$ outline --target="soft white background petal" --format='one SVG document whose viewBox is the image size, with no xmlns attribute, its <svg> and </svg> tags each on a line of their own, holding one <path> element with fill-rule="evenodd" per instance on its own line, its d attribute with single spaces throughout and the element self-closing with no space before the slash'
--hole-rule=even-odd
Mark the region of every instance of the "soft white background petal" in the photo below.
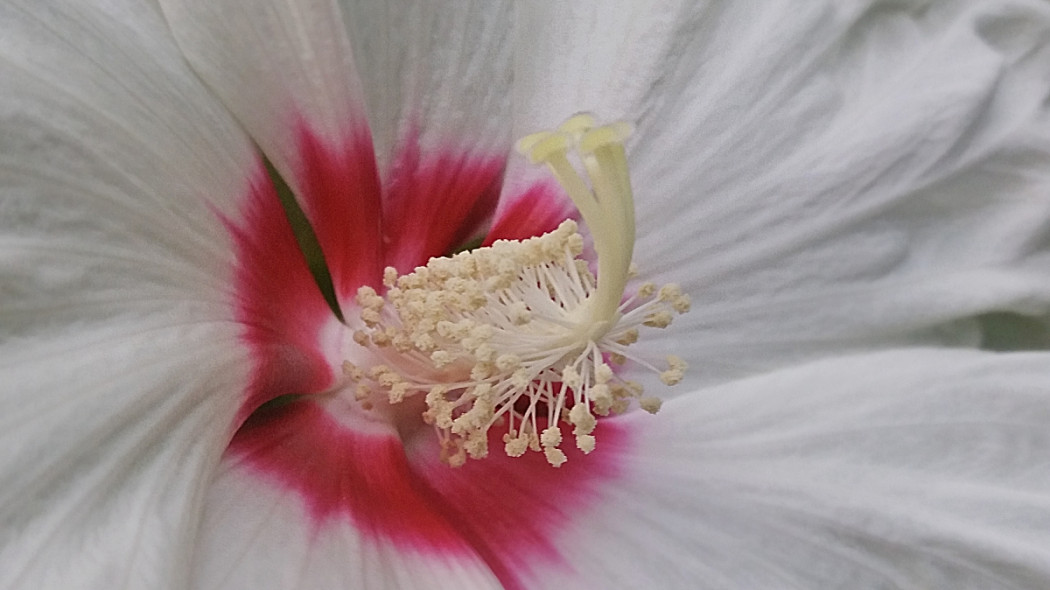
<svg viewBox="0 0 1050 590">
<path fill-rule="evenodd" d="M 737 2 L 684 4 L 669 18 L 667 10 L 604 16 L 611 37 L 627 39 L 624 52 L 592 50 L 595 23 L 587 18 L 571 19 L 519 30 L 519 45 L 562 48 L 539 53 L 534 63 L 520 46 L 518 72 L 529 72 L 531 83 L 516 90 L 516 125 L 522 129 L 552 122 L 576 109 L 593 109 L 607 117 L 626 117 L 638 125 L 630 150 L 639 222 L 636 258 L 646 279 L 680 282 L 694 298 L 694 310 L 668 331 L 644 339 L 648 350 L 679 353 L 694 365 L 686 384 L 719 381 L 838 351 L 913 342 L 980 343 L 974 316 L 994 309 L 1026 314 L 1045 313 L 1050 302 L 1050 268 L 1044 255 L 1050 216 L 1050 120 L 1047 110 L 1050 80 L 1050 7 L 1036 1 L 901 3 L 875 2 Z M 554 112 L 543 113 L 542 104 L 564 87 L 577 101 L 553 100 Z M 590 74 L 574 78 L 569 74 L 577 62 Z"/>
<path fill-rule="evenodd" d="M 556 572 L 545 572 L 537 587 L 777 588 L 807 590 L 814 588 L 910 589 L 943 588 L 983 590 L 1041 588 L 1050 585 L 1050 409 L 1046 385 L 1050 380 L 1050 355 L 911 349 L 824 361 L 708 389 L 669 401 L 658 415 L 633 414 L 623 418 L 637 433 L 637 449 L 623 457 L 624 481 L 608 485 L 595 515 L 559 545 L 578 576 L 560 581 Z"/>
<path fill-rule="evenodd" d="M 0 269 L 0 588 L 176 588 L 186 581 L 189 545 L 195 531 L 202 488 L 228 437 L 248 366 L 232 316 L 229 292 L 233 253 L 219 214 L 234 217 L 254 154 L 233 120 L 188 69 L 155 6 L 120 0 L 102 3 L 7 1 L 0 10 Z"/>
</svg>

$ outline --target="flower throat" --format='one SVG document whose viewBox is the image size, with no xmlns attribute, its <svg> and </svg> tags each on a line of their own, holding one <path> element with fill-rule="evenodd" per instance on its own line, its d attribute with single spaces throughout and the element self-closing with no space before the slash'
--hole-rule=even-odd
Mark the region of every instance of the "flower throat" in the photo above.
<svg viewBox="0 0 1050 590">
<path fill-rule="evenodd" d="M 571 427 L 576 446 L 586 454 L 595 448 L 596 417 L 625 412 L 634 400 L 652 414 L 660 408 L 659 398 L 645 396 L 639 383 L 622 379 L 612 367 L 632 362 L 658 373 L 664 384 L 675 385 L 683 378 L 685 362 L 671 355 L 663 371 L 630 351 L 642 327 L 667 328 L 675 313 L 686 313 L 691 303 L 676 285 L 643 284 L 625 299 L 626 283 L 635 275 L 631 261 L 635 238 L 635 214 L 624 145 L 631 129 L 625 122 L 596 127 L 593 117 L 583 114 L 570 118 L 556 130 L 526 136 L 516 147 L 535 164 L 545 164 L 573 201 L 592 236 L 597 262 L 597 277 L 581 257 L 585 242 L 570 219 L 548 234 L 520 241 L 497 241 L 491 246 L 431 260 L 427 265 L 400 277 L 394 268 L 386 268 L 383 297 L 370 287 L 360 287 L 357 296 L 363 328 L 353 333 L 354 342 L 371 350 L 381 362 L 366 370 L 346 361 L 343 370 L 356 385 L 358 399 L 367 400 L 378 390 L 394 405 L 411 396 L 424 396 L 427 408 L 422 419 L 435 427 L 441 442 L 442 459 L 453 467 L 488 454 L 490 428 L 503 430 L 504 453 L 515 458 L 529 451 L 542 452 L 555 468 L 565 462 L 562 425 Z"/>
</svg>

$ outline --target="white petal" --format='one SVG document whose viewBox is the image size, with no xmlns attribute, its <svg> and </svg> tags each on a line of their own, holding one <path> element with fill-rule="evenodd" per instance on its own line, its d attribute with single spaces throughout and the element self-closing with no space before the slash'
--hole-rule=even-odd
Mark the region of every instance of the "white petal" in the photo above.
<svg viewBox="0 0 1050 590">
<path fill-rule="evenodd" d="M 609 487 L 592 520 L 560 545 L 577 569 L 571 582 L 542 579 L 542 587 L 639 587 L 650 584 L 665 588 L 957 588 L 961 589 L 1036 588 L 1050 586 L 1050 474 L 1046 467 L 1050 444 L 1050 399 L 1045 394 L 1050 371 L 1050 354 L 998 355 L 992 353 L 914 349 L 827 361 L 705 390 L 668 402 L 657 416 L 630 414 L 626 422 L 636 430 L 637 450 L 623 455 L 624 479 Z"/>
<path fill-rule="evenodd" d="M 0 249 L 0 337 L 62 329 L 63 324 L 131 312 L 198 313 L 214 318 L 225 317 L 228 270 L 232 259 L 221 215 L 235 216 L 251 157 L 250 146 L 232 120 L 183 63 L 155 9 L 115 3 L 106 9 L 14 2 L 0 8 L 0 112 L 4 131 L 0 136 Z"/>
<path fill-rule="evenodd" d="M 221 215 L 234 220 L 252 156 L 250 143 L 184 63 L 156 7 L 121 1 L 99 4 L 6 1 L 0 9 L 0 295 L 0 504 L 0 588 L 178 588 L 187 579 L 188 546 L 196 529 L 202 487 L 228 437 L 249 367 L 229 300 L 233 258 Z"/>
<path fill-rule="evenodd" d="M 668 52 L 676 34 L 684 37 L 693 33 L 693 23 L 680 21 L 677 14 L 683 3 L 675 0 L 641 3 L 630 0 L 617 0 L 603 3 L 522 3 L 517 6 L 514 34 L 515 47 L 514 128 L 518 135 L 553 128 L 570 116 L 581 111 L 592 111 L 601 117 L 614 118 L 638 114 L 633 110 L 654 82 L 654 76 L 671 56 Z"/>
<path fill-rule="evenodd" d="M 255 2 L 249 7 L 235 0 L 163 0 L 161 4 L 172 29 L 189 62 L 239 120 L 296 195 L 313 228 L 332 275 L 335 294 L 340 301 L 349 301 L 361 284 L 376 283 L 382 271 L 380 221 L 380 192 L 359 79 L 339 7 L 332 1 L 324 0 Z M 351 222 L 355 230 L 346 231 Z"/>
<path fill-rule="evenodd" d="M 673 38 L 674 26 L 681 2 L 674 0 L 642 3 L 631 0 L 617 0 L 598 3 L 517 3 L 514 14 L 513 111 L 512 130 L 515 138 L 556 127 L 572 114 L 590 111 L 605 120 L 637 116 L 634 109 L 653 82 L 649 74 L 657 71 L 659 63 L 668 59 L 667 45 Z M 549 191 L 551 204 L 570 202 L 545 169 L 529 164 L 519 155 L 510 158 L 497 219 L 502 218 L 521 195 L 546 183 L 558 188 Z"/>
<path fill-rule="evenodd" d="M 1038 2 L 981 2 L 919 7 L 837 2 L 699 4 L 676 16 L 670 41 L 641 37 L 639 55 L 657 54 L 633 71 L 649 85 L 644 93 L 624 92 L 631 103 L 610 109 L 637 122 L 636 140 L 630 147 L 638 215 L 637 259 L 643 278 L 681 283 L 693 298 L 693 311 L 672 328 L 642 341 L 649 351 L 680 354 L 692 365 L 686 384 L 724 380 L 843 350 L 922 342 L 979 343 L 975 315 L 997 310 L 1036 315 L 1050 308 L 1050 276 L 1045 251 L 1045 228 L 1050 219 L 1050 120 L 1046 98 L 1050 93 L 1050 13 Z M 617 97 L 626 75 L 614 59 L 606 76 L 608 92 Z M 567 72 L 543 81 L 551 95 L 558 84 L 573 88 Z M 583 97 L 596 96 L 598 83 L 585 76 Z M 661 22 L 639 18 L 637 27 L 659 27 Z M 555 62 L 550 71 L 562 73 L 568 66 Z M 589 40 L 583 23 L 575 36 Z"/>
<path fill-rule="evenodd" d="M 509 31 L 512 26 L 512 4 L 505 1 L 438 3 L 424 1 L 381 3 L 364 0 L 341 0 L 347 25 L 364 86 L 365 100 L 381 169 L 386 172 L 396 141 L 420 141 L 425 147 L 478 153 L 489 157 L 492 153 L 505 154 L 510 144 L 510 118 L 513 48 Z"/>
<path fill-rule="evenodd" d="M 334 2 L 323 0 L 298 1 L 269 0 L 246 5 L 238 1 L 163 0 L 161 4 L 177 40 L 193 67 L 244 125 L 250 134 L 286 177 L 292 179 L 288 166 L 300 162 L 294 130 L 297 124 L 304 123 L 328 145 L 342 145 L 350 135 L 364 128 L 361 90 L 340 12 Z"/>
</svg>

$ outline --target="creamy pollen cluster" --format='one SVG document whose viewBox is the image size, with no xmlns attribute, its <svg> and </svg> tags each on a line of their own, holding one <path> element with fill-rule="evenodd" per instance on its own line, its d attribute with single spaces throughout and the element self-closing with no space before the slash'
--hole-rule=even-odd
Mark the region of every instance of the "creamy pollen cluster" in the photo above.
<svg viewBox="0 0 1050 590">
<path fill-rule="evenodd" d="M 625 122 L 596 127 L 592 116 L 583 114 L 571 118 L 556 130 L 532 135 L 520 140 L 517 148 L 533 162 L 546 164 L 574 202 L 591 235 L 597 259 L 597 277 L 583 258 L 584 242 L 575 222 L 567 219 L 553 232 L 521 241 L 497 241 L 491 246 L 432 260 L 403 277 L 392 268 L 386 268 L 383 296 L 370 287 L 361 287 L 357 294 L 362 328 L 353 332 L 354 343 L 371 350 L 378 361 L 366 369 L 345 361 L 344 372 L 355 385 L 357 398 L 366 404 L 378 393 L 396 405 L 413 396 L 423 396 L 427 406 L 422 419 L 435 427 L 441 442 L 442 459 L 454 467 L 488 454 L 489 428 L 502 428 L 505 454 L 519 457 L 529 450 L 542 452 L 555 468 L 566 461 L 560 424 L 571 425 L 576 446 L 586 454 L 595 449 L 595 416 L 622 413 L 634 398 L 642 408 L 654 414 L 660 407 L 659 398 L 645 396 L 639 383 L 622 379 L 612 367 L 631 361 L 658 373 L 664 384 L 674 385 L 682 379 L 686 365 L 679 357 L 669 356 L 664 371 L 631 352 L 629 346 L 638 340 L 640 327 L 667 328 L 675 314 L 689 311 L 689 298 L 675 285 L 643 284 L 625 299 L 626 282 L 636 274 L 631 263 L 635 238 L 634 206 L 623 142 L 631 131 Z"/>
</svg>

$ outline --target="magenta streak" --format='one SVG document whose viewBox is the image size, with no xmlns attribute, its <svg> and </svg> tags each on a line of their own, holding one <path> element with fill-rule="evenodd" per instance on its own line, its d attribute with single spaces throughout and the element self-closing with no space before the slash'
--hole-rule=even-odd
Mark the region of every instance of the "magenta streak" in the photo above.
<svg viewBox="0 0 1050 590">
<path fill-rule="evenodd" d="M 337 298 L 344 304 L 351 300 L 360 286 L 366 284 L 378 287 L 382 276 L 383 258 L 381 195 L 370 136 L 367 129 L 357 129 L 340 145 L 328 146 L 302 122 L 294 129 L 300 156 L 294 180 L 289 178 L 314 229 L 330 270 Z"/>
<path fill-rule="evenodd" d="M 384 235 L 387 246 L 387 263 L 402 272 L 408 272 L 431 257 L 444 255 L 470 238 L 472 232 L 479 232 L 495 210 L 504 163 L 503 157 L 482 157 L 447 149 L 427 158 L 421 156 L 416 138 L 412 136 L 403 143 L 394 164 L 384 199 L 385 231 Z"/>
</svg>

